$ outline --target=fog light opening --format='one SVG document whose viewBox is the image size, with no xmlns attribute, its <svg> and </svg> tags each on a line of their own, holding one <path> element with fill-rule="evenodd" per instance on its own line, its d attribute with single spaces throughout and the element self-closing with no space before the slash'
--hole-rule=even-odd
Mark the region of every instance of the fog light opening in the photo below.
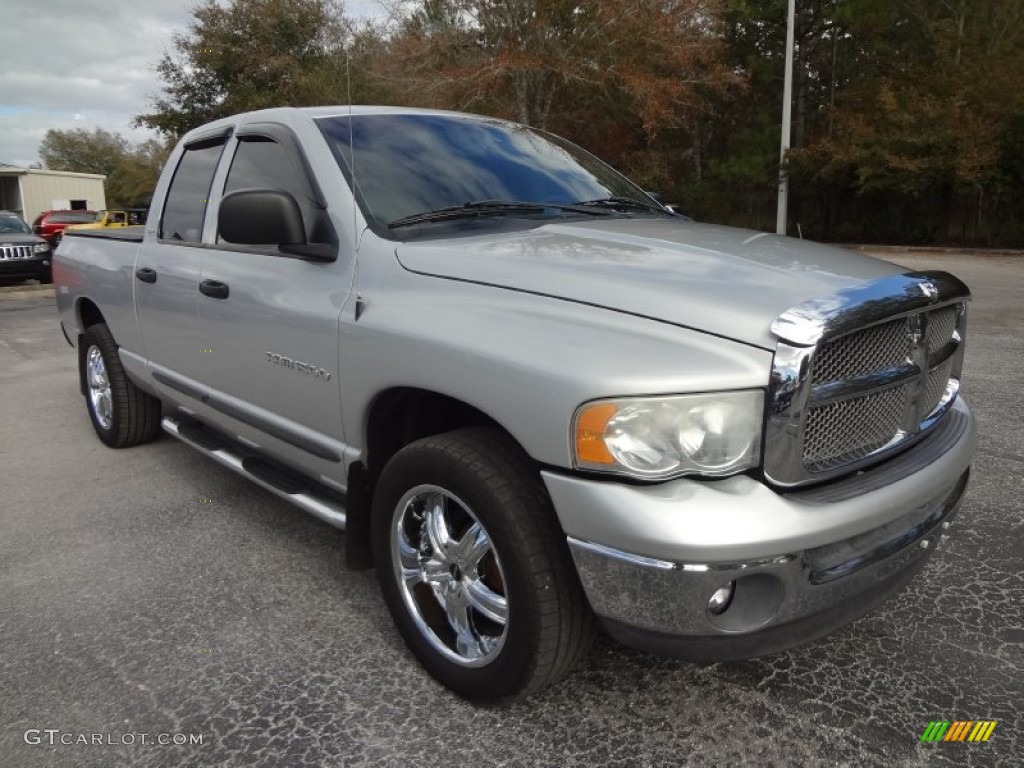
<svg viewBox="0 0 1024 768">
<path fill-rule="evenodd" d="M 726 632 L 750 632 L 768 623 L 776 616 L 782 605 L 785 592 L 783 583 L 779 577 L 771 573 L 763 572 L 741 576 L 716 590 L 708 604 L 706 617 L 711 626 Z M 717 603 L 718 611 L 714 610 Z"/>
<path fill-rule="evenodd" d="M 734 594 L 735 582 L 731 581 L 725 585 L 716 590 L 711 596 L 708 603 L 708 609 L 711 614 L 716 615 L 720 615 L 726 611 L 731 603 Z"/>
</svg>

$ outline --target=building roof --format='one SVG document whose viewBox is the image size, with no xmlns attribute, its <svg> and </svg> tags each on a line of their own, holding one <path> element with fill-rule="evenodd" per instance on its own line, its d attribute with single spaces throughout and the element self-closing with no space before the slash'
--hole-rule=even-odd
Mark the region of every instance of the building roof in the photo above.
<svg viewBox="0 0 1024 768">
<path fill-rule="evenodd" d="M 45 169 L 26 168 L 0 162 L 0 176 L 8 175 L 40 175 L 59 176 L 105 180 L 106 176 L 102 174 L 83 173 L 75 172 Z"/>
</svg>

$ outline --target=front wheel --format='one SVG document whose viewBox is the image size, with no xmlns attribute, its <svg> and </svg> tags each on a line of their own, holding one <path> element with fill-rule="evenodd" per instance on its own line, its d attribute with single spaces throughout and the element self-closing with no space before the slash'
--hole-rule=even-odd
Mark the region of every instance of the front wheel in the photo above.
<svg viewBox="0 0 1024 768">
<path fill-rule="evenodd" d="M 588 650 L 593 621 L 548 497 L 536 472 L 517 445 L 501 431 L 487 428 L 469 428 L 417 441 L 398 452 L 383 470 L 374 502 L 373 539 L 376 567 L 388 607 L 407 645 L 431 674 L 458 694 L 473 699 L 510 699 L 525 695 L 563 677 Z"/>
</svg>

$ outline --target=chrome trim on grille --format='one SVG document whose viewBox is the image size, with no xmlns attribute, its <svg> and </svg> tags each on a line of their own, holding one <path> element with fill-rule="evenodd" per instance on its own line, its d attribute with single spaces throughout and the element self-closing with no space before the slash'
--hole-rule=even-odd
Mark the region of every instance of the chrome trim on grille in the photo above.
<svg viewBox="0 0 1024 768">
<path fill-rule="evenodd" d="M 940 272 L 900 274 L 864 284 L 791 308 L 773 323 L 772 330 L 779 336 L 769 394 L 763 469 L 768 480 L 780 487 L 794 487 L 835 477 L 865 467 L 916 441 L 938 422 L 957 398 L 964 351 L 968 288 L 954 276 Z"/>
<path fill-rule="evenodd" d="M 799 503 L 820 504 L 836 503 L 867 494 L 890 485 L 921 471 L 951 451 L 957 450 L 962 440 L 972 453 L 976 427 L 964 401 L 958 401 L 949 408 L 948 414 L 916 444 L 914 451 L 904 451 L 884 463 L 864 472 L 853 473 L 835 481 L 809 488 L 795 488 L 785 494 L 786 498 Z"/>
<path fill-rule="evenodd" d="M 912 365 L 903 365 L 854 377 L 854 378 L 838 381 L 831 381 L 821 384 L 812 384 L 810 395 L 810 400 L 817 405 L 835 401 L 839 401 L 860 395 L 865 391 L 885 388 L 905 382 L 910 379 L 919 376 L 919 369 Z"/>
<path fill-rule="evenodd" d="M 959 279 L 945 272 L 916 272 L 883 278 L 843 290 L 826 297 L 805 302 L 788 310 L 773 322 L 771 331 L 781 339 L 795 346 L 812 346 L 827 338 L 834 338 L 877 323 L 923 310 L 959 298 L 968 298 L 971 292 Z"/>
<path fill-rule="evenodd" d="M 34 245 L 17 245 L 5 244 L 0 246 L 0 260 L 30 259 L 35 256 L 33 251 Z"/>
</svg>

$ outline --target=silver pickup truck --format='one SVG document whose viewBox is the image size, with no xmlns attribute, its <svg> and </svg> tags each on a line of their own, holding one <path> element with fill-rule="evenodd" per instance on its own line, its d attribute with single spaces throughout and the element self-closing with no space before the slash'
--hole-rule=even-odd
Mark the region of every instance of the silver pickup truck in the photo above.
<svg viewBox="0 0 1024 768">
<path fill-rule="evenodd" d="M 136 445 L 166 432 L 330 524 L 344 528 L 349 567 L 376 567 L 385 600 L 410 651 L 444 684 L 468 698 L 513 698 L 558 680 L 584 655 L 596 625 L 633 647 L 700 660 L 748 658 L 811 641 L 857 618 L 909 581 L 944 537 L 965 490 L 976 422 L 959 392 L 969 290 L 949 273 L 923 273 L 800 240 L 698 223 L 674 213 L 595 157 L 556 136 L 494 119 L 435 111 L 340 107 L 260 111 L 222 120 L 188 133 L 168 160 L 145 227 L 112 233 L 69 231 L 55 258 L 57 298 L 64 335 L 78 350 L 81 389 L 97 436 L 114 449 Z"/>
</svg>

